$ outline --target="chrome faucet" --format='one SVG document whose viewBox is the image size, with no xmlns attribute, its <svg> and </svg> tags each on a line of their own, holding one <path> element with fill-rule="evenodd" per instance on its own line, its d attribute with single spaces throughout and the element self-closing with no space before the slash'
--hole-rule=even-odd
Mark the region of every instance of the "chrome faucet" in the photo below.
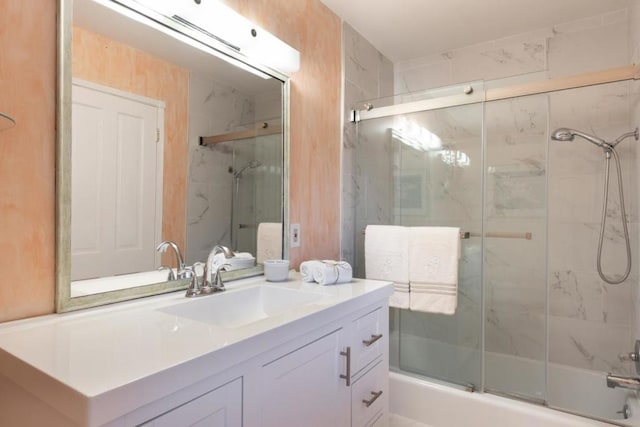
<svg viewBox="0 0 640 427">
<path fill-rule="evenodd" d="M 172 248 L 175 254 L 177 263 L 177 279 L 187 279 L 192 277 L 193 273 L 190 269 L 186 269 L 182 255 L 180 249 L 176 243 L 171 241 L 164 241 L 157 246 L 156 251 L 164 253 L 168 247 Z"/>
<path fill-rule="evenodd" d="M 640 378 L 626 377 L 619 376 L 608 373 L 606 379 L 607 387 L 612 388 L 618 387 L 637 391 L 640 390 Z"/>
</svg>

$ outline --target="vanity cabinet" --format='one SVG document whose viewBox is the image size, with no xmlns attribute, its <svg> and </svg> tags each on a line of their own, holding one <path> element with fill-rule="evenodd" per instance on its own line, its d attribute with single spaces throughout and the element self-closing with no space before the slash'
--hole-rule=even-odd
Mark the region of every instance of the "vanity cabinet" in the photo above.
<svg viewBox="0 0 640 427">
<path fill-rule="evenodd" d="M 378 304 L 344 317 L 338 322 L 320 327 L 315 331 L 296 338 L 284 345 L 268 351 L 235 369 L 242 377 L 203 395 L 181 404 L 173 411 L 159 406 L 155 411 L 168 411 L 142 425 L 146 427 L 182 426 L 309 427 L 361 427 L 386 424 L 388 405 L 388 310 L 385 305 Z M 141 425 L 130 421 L 125 427 Z M 196 391 L 186 395 L 198 395 Z"/>
<path fill-rule="evenodd" d="M 200 307 L 191 301 L 185 302 L 182 295 L 158 297 L 150 302 L 127 303 L 130 308 L 97 309 L 94 313 L 66 315 L 0 328 L 0 417 L 0 425 L 75 427 L 206 427 L 362 427 L 387 425 L 388 399 L 388 296 L 393 288 L 387 283 L 357 279 L 350 285 L 315 287 L 299 282 L 289 283 L 289 290 L 301 289 L 313 302 L 234 327 L 215 326 L 218 317 L 191 319 L 167 309 L 181 303 L 181 314 Z M 24 408 L 39 408 L 27 417 Z M 101 329 L 101 334 L 87 333 Z M 272 286 L 258 282 L 257 286 Z"/>
</svg>

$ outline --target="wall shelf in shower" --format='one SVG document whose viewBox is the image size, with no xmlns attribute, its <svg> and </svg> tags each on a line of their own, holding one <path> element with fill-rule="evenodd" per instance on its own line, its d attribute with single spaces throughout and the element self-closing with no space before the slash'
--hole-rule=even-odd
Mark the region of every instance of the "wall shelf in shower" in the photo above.
<svg viewBox="0 0 640 427">
<path fill-rule="evenodd" d="M 243 139 L 254 138 L 260 136 L 278 134 L 282 132 L 281 119 L 270 120 L 257 122 L 246 129 L 227 133 L 204 137 L 200 137 L 199 145 L 203 146 Z"/>
<path fill-rule="evenodd" d="M 0 131 L 12 128 L 16 124 L 15 119 L 14 119 L 10 116 L 4 113 L 0 112 Z"/>
</svg>

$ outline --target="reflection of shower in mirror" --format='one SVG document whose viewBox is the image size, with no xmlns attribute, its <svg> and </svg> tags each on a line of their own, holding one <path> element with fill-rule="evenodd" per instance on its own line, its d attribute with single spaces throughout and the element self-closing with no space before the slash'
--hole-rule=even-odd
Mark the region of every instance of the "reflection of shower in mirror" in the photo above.
<svg viewBox="0 0 640 427">
<path fill-rule="evenodd" d="M 238 250 L 238 232 L 235 227 L 240 227 L 240 224 L 236 224 L 237 221 L 240 180 L 247 171 L 263 166 L 261 161 L 255 160 L 250 160 L 241 167 L 236 169 L 237 168 L 229 167 L 229 173 L 233 173 L 233 178 L 231 198 L 231 212 L 230 237 L 232 248 Z"/>
<path fill-rule="evenodd" d="M 252 161 L 247 162 L 244 166 L 237 170 L 232 168 L 231 167 L 228 172 L 233 173 L 234 180 L 235 178 L 236 180 L 241 178 L 243 173 L 246 169 L 253 169 L 258 167 L 262 165 L 263 164 L 259 161 L 255 160 L 250 160 Z"/>
</svg>

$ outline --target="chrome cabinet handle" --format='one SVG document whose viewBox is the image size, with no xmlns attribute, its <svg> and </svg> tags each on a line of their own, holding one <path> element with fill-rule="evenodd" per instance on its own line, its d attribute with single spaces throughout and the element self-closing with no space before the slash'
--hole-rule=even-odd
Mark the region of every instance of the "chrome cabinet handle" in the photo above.
<svg viewBox="0 0 640 427">
<path fill-rule="evenodd" d="M 340 377 L 341 379 L 345 379 L 346 385 L 348 388 L 351 384 L 351 348 L 347 346 L 345 351 L 340 352 L 340 356 L 341 355 L 346 357 L 346 374 L 341 374 Z"/>
<path fill-rule="evenodd" d="M 381 390 L 377 392 L 372 392 L 370 393 L 374 396 L 369 400 L 363 399 L 362 401 L 365 405 L 367 408 L 373 404 L 383 393 L 383 391 Z"/>
<path fill-rule="evenodd" d="M 363 340 L 362 343 L 367 347 L 371 346 L 374 343 L 383 337 L 383 334 L 373 335 L 372 333 L 371 338 L 372 339 L 367 340 Z"/>
</svg>

